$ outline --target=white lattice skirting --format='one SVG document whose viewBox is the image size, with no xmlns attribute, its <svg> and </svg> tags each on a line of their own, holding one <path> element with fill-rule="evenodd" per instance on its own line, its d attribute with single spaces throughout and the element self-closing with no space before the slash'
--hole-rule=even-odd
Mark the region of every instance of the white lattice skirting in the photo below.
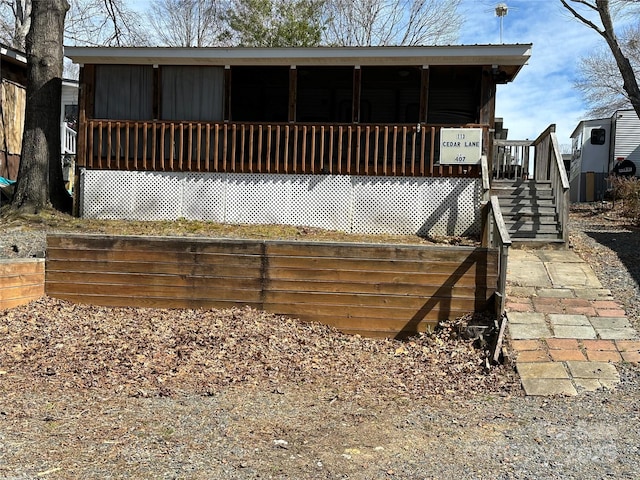
<svg viewBox="0 0 640 480">
<path fill-rule="evenodd" d="M 477 235 L 480 229 L 481 179 L 420 177 L 416 178 L 319 175 L 177 173 L 82 170 L 81 175 L 81 215 L 87 218 L 146 220 L 172 220 L 180 218 L 228 223 L 259 224 L 282 224 L 315 227 L 354 233 L 375 234 L 415 234 L 432 236 L 455 235 Z"/>
</svg>

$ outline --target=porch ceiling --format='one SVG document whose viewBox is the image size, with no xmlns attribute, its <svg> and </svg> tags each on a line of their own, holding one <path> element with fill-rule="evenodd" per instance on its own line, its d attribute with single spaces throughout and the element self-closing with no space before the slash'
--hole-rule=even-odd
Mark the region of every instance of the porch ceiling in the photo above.
<svg viewBox="0 0 640 480">
<path fill-rule="evenodd" d="M 461 45 L 406 47 L 336 47 L 294 48 L 223 48 L 219 47 L 205 48 L 137 47 L 65 47 L 65 55 L 78 64 L 117 64 L 192 65 L 231 66 L 245 65 L 258 66 L 263 65 L 348 66 L 439 65 L 496 65 L 507 74 L 507 81 L 511 81 L 526 63 L 531 55 L 532 44 L 502 44 L 500 45 Z"/>
</svg>

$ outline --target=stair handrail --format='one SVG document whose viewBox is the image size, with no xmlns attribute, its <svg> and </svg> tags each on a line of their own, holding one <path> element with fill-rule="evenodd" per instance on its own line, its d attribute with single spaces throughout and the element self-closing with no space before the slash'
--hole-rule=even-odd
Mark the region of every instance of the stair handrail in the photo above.
<svg viewBox="0 0 640 480">
<path fill-rule="evenodd" d="M 492 194 L 485 206 L 486 211 L 485 215 L 486 221 L 484 222 L 485 228 L 483 232 L 482 243 L 486 248 L 498 248 L 498 279 L 496 295 L 496 311 L 500 316 L 504 312 L 505 306 L 508 255 L 512 242 L 505 223 L 500 206 L 498 196 Z"/>
<path fill-rule="evenodd" d="M 485 220 L 482 241 L 483 246 L 498 249 L 498 274 L 495 298 L 495 323 L 498 333 L 493 349 L 492 362 L 497 364 L 501 353 L 503 339 L 507 321 L 504 314 L 505 310 L 506 296 L 507 272 L 509 250 L 512 242 L 503 218 L 498 197 L 492 194 L 488 202 L 483 202 L 483 211 Z"/>
<path fill-rule="evenodd" d="M 550 178 L 553 188 L 556 193 L 556 205 L 562 236 L 565 246 L 568 246 L 569 240 L 569 231 L 568 227 L 569 221 L 569 213 L 570 197 L 569 190 L 570 186 L 560 151 L 558 141 L 555 132 L 551 132 L 552 155 L 555 160 L 550 173 Z"/>
<path fill-rule="evenodd" d="M 569 206 L 570 202 L 569 193 L 569 182 L 560 151 L 559 145 L 555 131 L 556 125 L 552 124 L 534 141 L 535 153 L 535 180 L 550 181 L 555 200 L 556 210 L 564 244 L 568 246 L 569 238 L 568 224 L 569 220 Z"/>
<path fill-rule="evenodd" d="M 489 170 L 488 161 L 487 156 L 483 154 L 481 157 L 481 164 L 482 186 L 482 201 L 489 201 L 489 194 L 491 186 L 491 181 L 490 183 L 491 178 Z"/>
</svg>

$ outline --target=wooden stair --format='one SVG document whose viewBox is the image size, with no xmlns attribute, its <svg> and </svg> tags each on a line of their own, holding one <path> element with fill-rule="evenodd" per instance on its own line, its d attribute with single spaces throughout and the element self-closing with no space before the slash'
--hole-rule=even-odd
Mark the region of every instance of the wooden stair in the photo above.
<svg viewBox="0 0 640 480">
<path fill-rule="evenodd" d="M 514 246 L 528 246 L 539 247 L 552 245 L 557 246 L 563 246 L 564 242 L 553 193 L 550 181 L 520 180 L 494 180 L 491 186 L 491 195 L 498 196 L 502 214 L 510 236 Z"/>
</svg>

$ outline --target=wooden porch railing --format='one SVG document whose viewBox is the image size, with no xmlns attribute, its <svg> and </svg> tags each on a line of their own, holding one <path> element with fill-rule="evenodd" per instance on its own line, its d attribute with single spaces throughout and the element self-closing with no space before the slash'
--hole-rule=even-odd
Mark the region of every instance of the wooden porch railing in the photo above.
<svg viewBox="0 0 640 480">
<path fill-rule="evenodd" d="M 88 120 L 83 133 L 83 151 L 79 152 L 79 166 L 91 169 L 209 172 L 371 175 L 376 176 L 457 176 L 476 177 L 480 175 L 479 166 L 439 166 L 439 132 L 443 125 L 315 124 L 285 123 L 273 124 L 251 123 L 210 123 L 188 122 Z"/>
<path fill-rule="evenodd" d="M 510 178 L 513 179 L 524 179 L 528 177 L 531 148 L 534 143 L 530 140 L 494 140 L 494 147 L 493 176 L 498 179 Z"/>
<path fill-rule="evenodd" d="M 75 155 L 77 152 L 77 132 L 65 124 L 63 124 L 61 130 L 61 151 L 62 155 L 68 154 Z"/>
<path fill-rule="evenodd" d="M 535 149 L 534 170 L 535 180 L 550 180 L 555 200 L 557 212 L 564 243 L 567 247 L 569 240 L 569 232 L 568 228 L 570 197 L 569 189 L 570 187 L 567 174 L 563 162 L 555 132 L 555 125 L 551 124 L 533 143 Z"/>
</svg>

